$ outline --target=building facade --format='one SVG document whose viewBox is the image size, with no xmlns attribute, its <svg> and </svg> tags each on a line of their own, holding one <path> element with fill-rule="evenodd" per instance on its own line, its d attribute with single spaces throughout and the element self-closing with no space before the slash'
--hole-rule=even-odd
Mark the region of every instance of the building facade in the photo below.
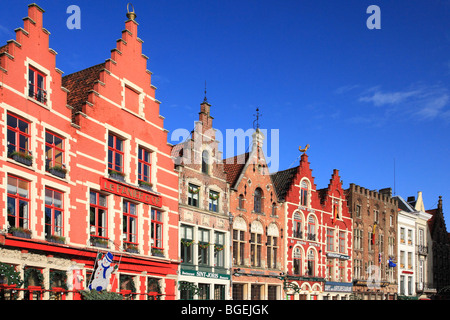
<svg viewBox="0 0 450 320">
<path fill-rule="evenodd" d="M 178 299 L 221 300 L 230 299 L 230 235 L 228 186 L 222 160 L 222 154 L 219 150 L 212 123 L 213 119 L 210 113 L 210 105 L 205 98 L 200 107 L 199 121 L 195 122 L 195 127 L 190 138 L 184 142 L 174 146 L 172 154 L 176 158 L 175 165 L 179 175 L 179 208 L 180 220 L 179 237 L 180 241 L 179 246 L 181 261 L 178 280 Z"/>
<path fill-rule="evenodd" d="M 284 269 L 283 230 L 284 224 L 284 213 L 278 206 L 277 194 L 272 183 L 263 151 L 262 144 L 265 138 L 260 130 L 256 129 L 252 136 L 253 140 L 250 152 L 223 160 L 230 188 L 229 207 L 233 218 L 232 227 L 232 300 L 278 300 L 284 298 L 283 285 L 280 275 Z"/>
<path fill-rule="evenodd" d="M 418 192 L 417 200 L 415 197 L 409 197 L 407 202 L 402 197 L 397 196 L 399 210 L 398 213 L 398 226 L 399 242 L 398 246 L 399 268 L 398 273 L 399 295 L 409 297 L 430 296 L 436 293 L 431 275 L 432 267 L 430 256 L 428 252 L 431 247 L 431 236 L 429 230 L 427 221 L 431 218 L 431 215 L 425 212 L 424 204 L 421 192 Z"/>
<path fill-rule="evenodd" d="M 288 299 L 313 300 L 349 300 L 352 293 L 352 220 L 348 212 L 347 203 L 338 172 L 334 171 L 328 188 L 317 190 L 307 154 L 303 152 L 299 166 L 273 174 L 273 180 L 276 188 L 282 211 L 286 217 L 284 229 L 286 236 L 284 281 L 285 293 Z"/>
<path fill-rule="evenodd" d="M 445 223 L 443 211 L 443 204 L 442 197 L 439 196 L 437 208 L 426 211 L 433 216 L 428 220 L 428 224 L 431 237 L 432 249 L 428 251 L 431 255 L 433 279 L 433 283 L 434 287 L 437 291 L 438 298 L 446 299 L 450 299 L 450 243 L 449 234 Z"/>
<path fill-rule="evenodd" d="M 43 9 L 35 4 L 30 4 L 23 28 L 16 29 L 16 38 L 0 48 L 1 81 L 0 122 L 2 144 L 0 180 L 1 200 L 0 226 L 3 231 L 0 237 L 0 262 L 19 272 L 24 280 L 24 289 L 18 291 L 21 299 L 82 299 L 80 291 L 87 289 L 99 267 L 99 260 L 108 257 L 115 268 L 107 284 L 98 288 L 122 294 L 128 299 L 176 299 L 175 287 L 178 265 L 178 175 L 174 172 L 171 150 L 159 111 L 160 102 L 155 99 L 155 87 L 151 85 L 151 72 L 146 69 L 147 57 L 142 54 L 142 40 L 138 38 L 136 16 L 128 14 L 125 29 L 108 59 L 99 64 L 63 77 L 55 62 L 56 52 L 49 47 L 49 33 L 43 26 Z"/>
<path fill-rule="evenodd" d="M 397 282 L 398 276 L 396 264 L 398 259 L 397 254 L 398 250 L 397 237 L 398 216 L 397 212 L 398 208 L 397 200 L 392 197 L 391 188 L 383 189 L 378 192 L 350 183 L 350 187 L 346 191 L 348 205 L 353 221 L 353 293 L 355 299 L 371 300 L 396 299 L 398 290 Z"/>
</svg>

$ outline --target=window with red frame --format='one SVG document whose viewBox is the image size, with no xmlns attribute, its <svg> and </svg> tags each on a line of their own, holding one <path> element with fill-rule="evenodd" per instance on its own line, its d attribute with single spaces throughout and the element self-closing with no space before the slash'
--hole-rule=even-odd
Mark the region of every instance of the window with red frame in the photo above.
<svg viewBox="0 0 450 320">
<path fill-rule="evenodd" d="M 53 167 L 59 167 L 64 168 L 64 138 L 46 130 L 45 137 L 45 148 L 46 166 L 46 170 L 47 170 Z"/>
<path fill-rule="evenodd" d="M 47 100 L 47 93 L 45 89 L 45 78 L 46 78 L 45 74 L 32 67 L 29 67 L 28 88 L 28 93 L 29 97 L 33 98 L 38 101 L 45 104 Z"/>
<path fill-rule="evenodd" d="M 126 246 L 133 245 L 137 245 L 137 206 L 136 204 L 126 200 L 123 200 L 123 213 L 122 217 L 123 221 L 122 220 L 123 226 L 122 225 L 123 236 L 123 241 Z"/>
<path fill-rule="evenodd" d="M 334 246 L 334 230 L 332 229 L 327 229 L 327 250 L 328 252 L 332 252 L 335 251 Z"/>
<path fill-rule="evenodd" d="M 17 152 L 26 155 L 30 154 L 30 123 L 27 121 L 17 116 L 7 112 L 7 139 L 8 157 L 11 157 L 13 153 Z"/>
<path fill-rule="evenodd" d="M 8 175 L 7 182 L 7 207 L 8 223 L 10 227 L 29 229 L 29 213 L 30 203 L 29 182 L 20 178 L 13 176 Z"/>
<path fill-rule="evenodd" d="M 293 274 L 297 275 L 301 275 L 302 269 L 302 259 L 301 261 L 302 256 L 301 251 L 299 247 L 295 247 L 293 251 Z"/>
<path fill-rule="evenodd" d="M 308 192 L 308 186 L 307 182 L 303 180 L 301 183 L 301 205 L 303 206 L 307 206 Z"/>
<path fill-rule="evenodd" d="M 63 193 L 59 191 L 55 190 L 51 188 L 45 188 L 45 232 L 46 238 L 53 236 L 63 236 L 63 215 L 64 211 L 63 202 Z"/>
<path fill-rule="evenodd" d="M 90 194 L 90 235 L 94 237 L 107 238 L 107 211 L 108 213 L 107 204 L 107 200 L 106 196 L 99 193 L 100 192 L 91 191 Z"/>
<path fill-rule="evenodd" d="M 151 214 L 151 230 L 152 248 L 159 249 L 163 249 L 163 221 L 162 212 L 154 209 L 152 209 Z"/>
<path fill-rule="evenodd" d="M 151 152 L 143 148 L 139 148 L 138 163 L 138 180 L 143 182 L 150 183 L 151 179 Z"/>
<path fill-rule="evenodd" d="M 123 164 L 124 155 L 123 148 L 124 141 L 120 138 L 113 134 L 109 134 L 108 139 L 108 169 L 111 174 L 112 171 L 120 173 L 123 173 L 124 169 Z"/>
<path fill-rule="evenodd" d="M 339 252 L 341 253 L 345 253 L 345 232 L 341 231 L 339 233 Z"/>
</svg>

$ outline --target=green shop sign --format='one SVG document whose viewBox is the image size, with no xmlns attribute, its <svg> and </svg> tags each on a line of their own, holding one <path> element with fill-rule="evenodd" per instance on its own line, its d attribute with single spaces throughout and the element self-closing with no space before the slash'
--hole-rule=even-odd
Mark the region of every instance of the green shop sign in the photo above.
<svg viewBox="0 0 450 320">
<path fill-rule="evenodd" d="M 230 280 L 230 275 L 201 271 L 189 270 L 185 270 L 181 269 L 180 274 L 180 275 L 191 276 L 201 277 L 213 279 L 224 280 Z"/>
</svg>

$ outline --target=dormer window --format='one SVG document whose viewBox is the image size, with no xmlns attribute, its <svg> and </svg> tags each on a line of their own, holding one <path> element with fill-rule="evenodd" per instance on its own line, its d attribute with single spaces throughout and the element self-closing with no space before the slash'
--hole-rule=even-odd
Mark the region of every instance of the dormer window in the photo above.
<svg viewBox="0 0 450 320">
<path fill-rule="evenodd" d="M 28 96 L 36 100 L 41 103 L 46 104 L 47 98 L 47 93 L 45 89 L 45 78 L 46 78 L 45 74 L 30 66 L 29 68 L 28 77 Z"/>
</svg>

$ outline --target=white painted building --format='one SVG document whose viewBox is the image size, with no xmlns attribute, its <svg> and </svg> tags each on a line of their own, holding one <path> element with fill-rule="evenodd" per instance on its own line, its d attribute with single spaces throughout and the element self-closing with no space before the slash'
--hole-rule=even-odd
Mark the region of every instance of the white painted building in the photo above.
<svg viewBox="0 0 450 320">
<path fill-rule="evenodd" d="M 431 240 L 427 222 L 432 216 L 425 211 L 422 195 L 419 190 L 417 198 L 410 197 L 406 200 L 397 195 L 399 212 L 398 213 L 398 261 L 397 265 L 398 269 L 398 291 L 399 296 L 418 296 L 429 293 L 433 293 L 431 280 L 432 262 L 429 253 L 431 253 Z"/>
</svg>

